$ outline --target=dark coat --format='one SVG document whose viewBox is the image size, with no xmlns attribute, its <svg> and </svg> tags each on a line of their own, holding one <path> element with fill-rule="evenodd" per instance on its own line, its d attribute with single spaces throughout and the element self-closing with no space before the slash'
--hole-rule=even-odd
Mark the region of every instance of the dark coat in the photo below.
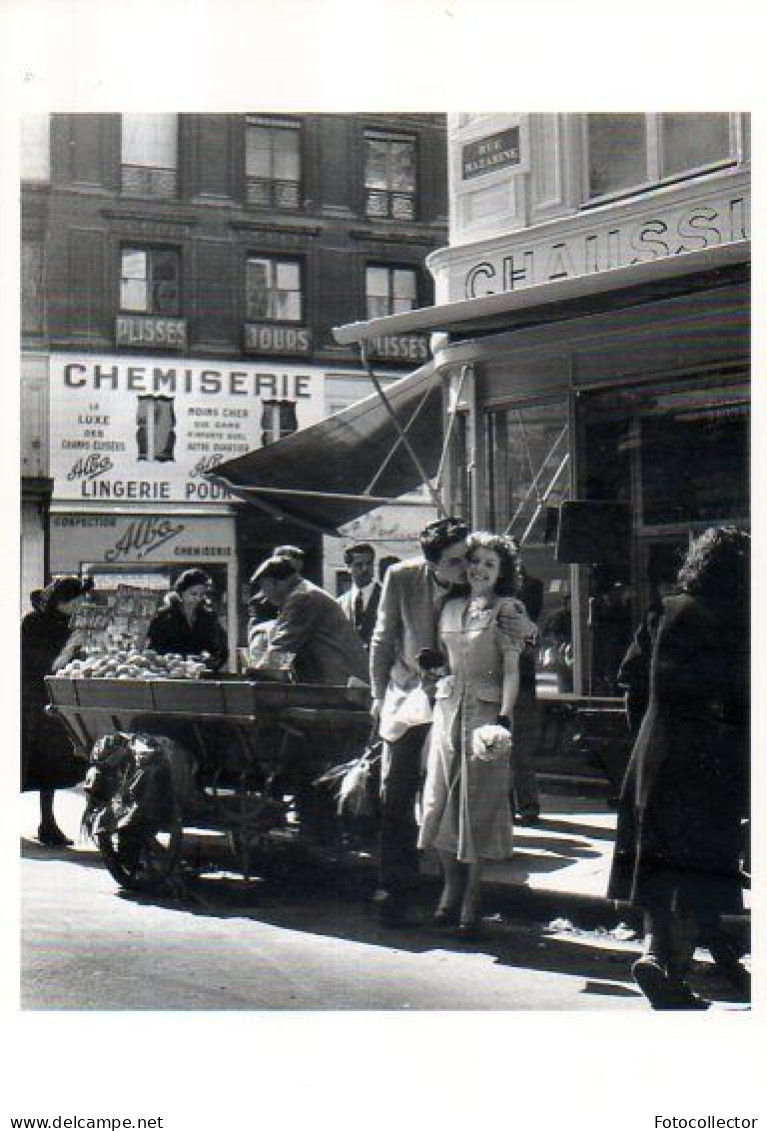
<svg viewBox="0 0 767 1131">
<path fill-rule="evenodd" d="M 700 599 L 685 595 L 667 598 L 657 630 L 652 655 L 648 706 L 631 756 L 619 806 L 617 840 L 608 896 L 650 909 L 670 909 L 715 914 L 738 910 L 742 903 L 739 869 L 741 822 L 748 810 L 748 665 L 746 624 L 733 618 L 718 618 Z"/>
<path fill-rule="evenodd" d="M 376 582 L 373 587 L 369 601 L 364 610 L 360 626 L 355 626 L 365 648 L 369 648 L 371 637 L 375 627 L 382 589 L 381 583 Z M 352 593 L 351 588 L 337 600 L 348 620 L 354 625 L 354 615 Z"/>
<path fill-rule="evenodd" d="M 348 679 L 353 676 L 365 682 L 369 679 L 367 656 L 362 642 L 335 599 L 325 591 L 305 580 L 300 580 L 290 593 L 279 611 L 271 633 L 269 645 L 272 650 L 291 653 L 295 656 L 294 669 L 298 682 L 346 686 Z"/>
<path fill-rule="evenodd" d="M 48 702 L 44 679 L 51 674 L 52 665 L 65 646 L 70 635 L 68 618 L 59 612 L 36 609 L 23 618 L 21 626 L 21 690 L 22 790 L 37 790 L 66 788 L 76 784 L 84 778 L 87 767 L 85 760 L 74 757 L 73 746 L 62 723 L 46 714 L 44 709 Z"/>
<path fill-rule="evenodd" d="M 214 612 L 201 608 L 197 610 L 194 625 L 190 625 L 182 609 L 181 601 L 175 594 L 171 594 L 165 606 L 155 614 L 148 627 L 148 643 L 150 648 L 161 654 L 177 653 L 183 656 L 198 655 L 207 651 L 211 656 L 212 665 L 216 670 L 225 664 L 228 653 L 227 636 Z"/>
</svg>

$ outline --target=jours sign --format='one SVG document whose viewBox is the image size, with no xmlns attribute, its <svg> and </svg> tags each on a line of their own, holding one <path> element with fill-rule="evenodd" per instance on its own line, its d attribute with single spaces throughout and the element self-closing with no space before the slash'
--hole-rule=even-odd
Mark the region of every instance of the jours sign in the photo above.
<svg viewBox="0 0 767 1131">
<path fill-rule="evenodd" d="M 556 226 L 561 235 L 531 239 L 529 233 L 517 233 L 500 247 L 462 271 L 463 293 L 452 298 L 472 298 L 521 289 L 530 285 L 589 274 L 750 238 L 750 196 L 747 188 L 729 194 L 720 189 L 716 192 L 692 202 L 663 207 L 650 203 L 639 213 L 636 208 L 629 214 L 615 215 L 609 220 L 579 218 L 575 230 L 572 223 Z"/>
<path fill-rule="evenodd" d="M 54 486 L 53 500 L 212 501 L 228 497 L 224 489 L 208 481 L 203 474 L 219 463 L 261 446 L 273 423 L 274 404 L 289 404 L 299 429 L 320 420 L 324 412 L 324 373 L 275 363 L 243 364 L 231 368 L 154 358 L 53 354 L 50 361 L 50 463 Z"/>
</svg>

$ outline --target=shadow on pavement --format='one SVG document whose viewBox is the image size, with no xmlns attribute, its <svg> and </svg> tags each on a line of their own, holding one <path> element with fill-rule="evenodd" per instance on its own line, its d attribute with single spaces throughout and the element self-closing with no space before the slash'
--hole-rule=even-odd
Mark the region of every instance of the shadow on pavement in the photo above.
<svg viewBox="0 0 767 1131">
<path fill-rule="evenodd" d="M 54 848 L 42 845 L 34 839 L 21 837 L 21 858 L 26 859 L 44 861 L 56 860 L 89 868 L 104 868 L 103 863 L 95 846 L 87 845 Z"/>
<path fill-rule="evenodd" d="M 550 817 L 543 815 L 537 819 L 534 829 L 539 829 L 543 832 L 555 832 L 614 842 L 615 838 L 615 829 L 596 824 L 592 824 L 566 819 Z"/>
</svg>

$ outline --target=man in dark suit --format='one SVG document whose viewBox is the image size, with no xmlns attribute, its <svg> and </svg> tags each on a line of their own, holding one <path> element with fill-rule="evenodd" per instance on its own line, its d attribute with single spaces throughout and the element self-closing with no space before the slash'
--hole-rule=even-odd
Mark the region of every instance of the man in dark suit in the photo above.
<svg viewBox="0 0 767 1131">
<path fill-rule="evenodd" d="M 339 603 L 346 617 L 354 627 L 367 650 L 375 625 L 382 587 L 375 579 L 374 573 L 375 561 L 375 551 L 373 546 L 368 543 L 360 542 L 350 546 L 344 551 L 344 561 L 350 573 L 352 582 L 350 589 L 339 598 Z"/>
</svg>

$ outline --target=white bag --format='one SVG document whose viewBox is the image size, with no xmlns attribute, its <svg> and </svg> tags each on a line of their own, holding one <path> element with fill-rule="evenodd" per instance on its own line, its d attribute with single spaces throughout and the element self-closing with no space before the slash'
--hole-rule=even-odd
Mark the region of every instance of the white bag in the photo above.
<svg viewBox="0 0 767 1131">
<path fill-rule="evenodd" d="M 382 708 L 379 726 L 379 734 L 386 742 L 394 742 L 401 738 L 410 727 L 430 724 L 433 716 L 431 703 L 423 687 L 419 685 L 407 692 L 390 686 L 387 690 Z"/>
</svg>

